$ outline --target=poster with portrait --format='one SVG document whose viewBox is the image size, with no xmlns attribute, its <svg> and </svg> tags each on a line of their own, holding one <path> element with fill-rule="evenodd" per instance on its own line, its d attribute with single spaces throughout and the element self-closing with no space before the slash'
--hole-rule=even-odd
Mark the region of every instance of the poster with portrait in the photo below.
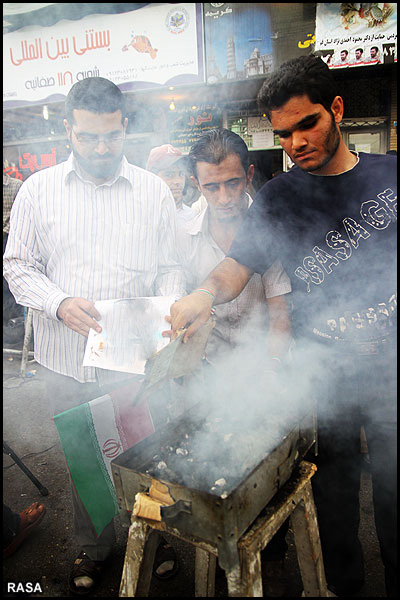
<svg viewBox="0 0 400 600">
<path fill-rule="evenodd" d="M 315 52 L 333 69 L 362 66 L 372 66 L 397 62 L 397 3 L 318 3 L 316 13 Z"/>
</svg>

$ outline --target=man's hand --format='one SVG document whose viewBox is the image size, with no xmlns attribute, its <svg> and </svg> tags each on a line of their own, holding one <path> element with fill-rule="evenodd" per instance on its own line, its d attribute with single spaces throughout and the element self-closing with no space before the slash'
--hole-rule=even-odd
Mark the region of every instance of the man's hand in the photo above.
<svg viewBox="0 0 400 600">
<path fill-rule="evenodd" d="M 77 297 L 70 297 L 62 301 L 57 311 L 57 316 L 64 322 L 67 327 L 80 334 L 87 337 L 91 328 L 100 333 L 102 329 L 96 320 L 100 320 L 101 316 L 95 307 L 93 302 L 83 298 Z"/>
<path fill-rule="evenodd" d="M 203 325 L 208 321 L 212 313 L 212 297 L 206 293 L 200 292 L 193 292 L 193 293 L 180 299 L 172 305 L 170 310 L 171 314 L 170 322 L 172 331 L 171 338 L 173 340 L 179 335 L 179 331 L 187 327 L 183 340 L 185 342 Z"/>
</svg>

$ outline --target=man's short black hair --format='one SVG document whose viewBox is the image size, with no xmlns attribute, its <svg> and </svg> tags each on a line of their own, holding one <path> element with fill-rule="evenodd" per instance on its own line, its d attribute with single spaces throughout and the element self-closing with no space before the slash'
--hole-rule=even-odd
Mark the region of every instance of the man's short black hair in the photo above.
<svg viewBox="0 0 400 600">
<path fill-rule="evenodd" d="M 249 164 L 249 154 L 247 146 L 243 139 L 237 134 L 225 128 L 215 128 L 207 131 L 193 144 L 188 155 L 189 165 L 193 175 L 197 177 L 196 165 L 199 161 L 219 165 L 229 154 L 237 154 L 247 175 Z"/>
<path fill-rule="evenodd" d="M 331 105 L 336 95 L 334 78 L 328 66 L 321 58 L 314 55 L 309 55 L 291 59 L 282 64 L 280 68 L 266 78 L 257 96 L 259 108 L 266 113 L 269 119 L 271 110 L 280 108 L 293 97 L 307 95 L 311 102 L 315 104 L 321 104 L 327 111 L 331 113 Z"/>
<path fill-rule="evenodd" d="M 75 83 L 70 90 L 67 96 L 65 104 L 65 117 L 70 124 L 74 122 L 73 113 L 73 109 L 83 109 L 97 114 L 112 113 L 121 110 L 123 120 L 126 115 L 125 97 L 119 88 L 111 81 L 105 78 L 99 77 L 89 77 Z"/>
</svg>

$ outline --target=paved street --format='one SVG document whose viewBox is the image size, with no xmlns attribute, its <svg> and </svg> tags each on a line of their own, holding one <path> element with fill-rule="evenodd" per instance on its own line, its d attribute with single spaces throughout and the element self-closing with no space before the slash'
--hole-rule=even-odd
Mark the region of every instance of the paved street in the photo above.
<svg viewBox="0 0 400 600">
<path fill-rule="evenodd" d="M 23 379 L 19 376 L 20 359 L 3 356 L 4 385 L 4 439 L 19 457 L 49 491 L 48 496 L 42 497 L 34 485 L 9 456 L 3 454 L 4 503 L 19 512 L 35 501 L 43 501 L 47 508 L 47 514 L 39 527 L 24 543 L 16 553 L 3 563 L 3 592 L 4 596 L 23 595 L 9 592 L 8 583 L 39 583 L 42 591 L 26 594 L 33 597 L 62 597 L 69 596 L 67 581 L 70 568 L 79 551 L 73 538 L 70 494 L 65 462 L 55 425 L 51 420 L 43 399 L 43 382 L 40 366 L 33 362 L 28 363 L 28 371 L 31 377 Z M 362 478 L 361 495 L 362 506 L 360 536 L 365 556 L 366 578 L 364 589 L 353 597 L 385 597 L 382 567 L 373 519 L 369 473 L 364 473 Z M 153 577 L 150 593 L 150 597 L 194 597 L 194 550 L 188 544 L 169 538 L 176 549 L 180 560 L 180 571 L 171 581 L 160 582 Z M 116 519 L 117 543 L 106 574 L 93 596 L 98 597 L 117 597 L 124 559 L 127 531 Z M 292 535 L 289 531 L 290 546 L 287 560 L 288 588 L 287 597 L 301 596 L 302 588 Z M 216 579 L 216 596 L 227 597 L 227 591 L 224 572 L 218 568 Z"/>
</svg>

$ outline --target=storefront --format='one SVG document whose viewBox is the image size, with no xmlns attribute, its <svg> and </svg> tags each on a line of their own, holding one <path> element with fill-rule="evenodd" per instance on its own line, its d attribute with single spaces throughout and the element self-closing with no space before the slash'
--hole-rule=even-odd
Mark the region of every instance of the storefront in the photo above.
<svg viewBox="0 0 400 600">
<path fill-rule="evenodd" d="M 364 25 L 360 16 L 352 15 L 351 27 L 358 20 L 356 32 L 346 27 L 349 15 L 336 15 L 337 24 L 344 32 L 343 36 L 328 40 L 323 28 L 333 16 L 321 11 L 321 5 L 313 3 L 225 4 L 101 4 L 49 5 L 13 20 L 5 4 L 5 20 L 9 19 L 11 26 L 3 33 L 5 65 L 3 171 L 23 180 L 34 172 L 65 160 L 70 150 L 63 123 L 64 98 L 72 83 L 86 76 L 99 75 L 112 79 L 126 93 L 129 117 L 126 146 L 127 159 L 143 168 L 151 147 L 169 142 L 186 154 L 196 138 L 209 128 L 223 126 L 235 131 L 246 141 L 256 166 L 255 181 L 256 190 L 277 171 L 288 169 L 287 159 L 272 131 L 269 122 L 257 109 L 256 96 L 266 74 L 290 58 L 311 53 L 316 47 L 323 58 L 340 56 L 341 45 L 346 44 L 352 57 L 355 45 L 359 47 Z M 390 149 L 397 150 L 397 47 L 392 26 L 396 16 L 393 9 L 375 29 L 378 41 L 365 43 L 364 48 L 379 44 L 381 62 L 358 64 L 348 62 L 333 69 L 345 102 L 345 117 L 342 126 L 345 142 L 355 149 L 383 153 Z M 386 23 L 391 40 L 385 44 L 379 39 Z M 338 7 L 342 5 L 325 3 L 325 7 Z M 35 28 L 23 28 L 29 21 Z"/>
</svg>

